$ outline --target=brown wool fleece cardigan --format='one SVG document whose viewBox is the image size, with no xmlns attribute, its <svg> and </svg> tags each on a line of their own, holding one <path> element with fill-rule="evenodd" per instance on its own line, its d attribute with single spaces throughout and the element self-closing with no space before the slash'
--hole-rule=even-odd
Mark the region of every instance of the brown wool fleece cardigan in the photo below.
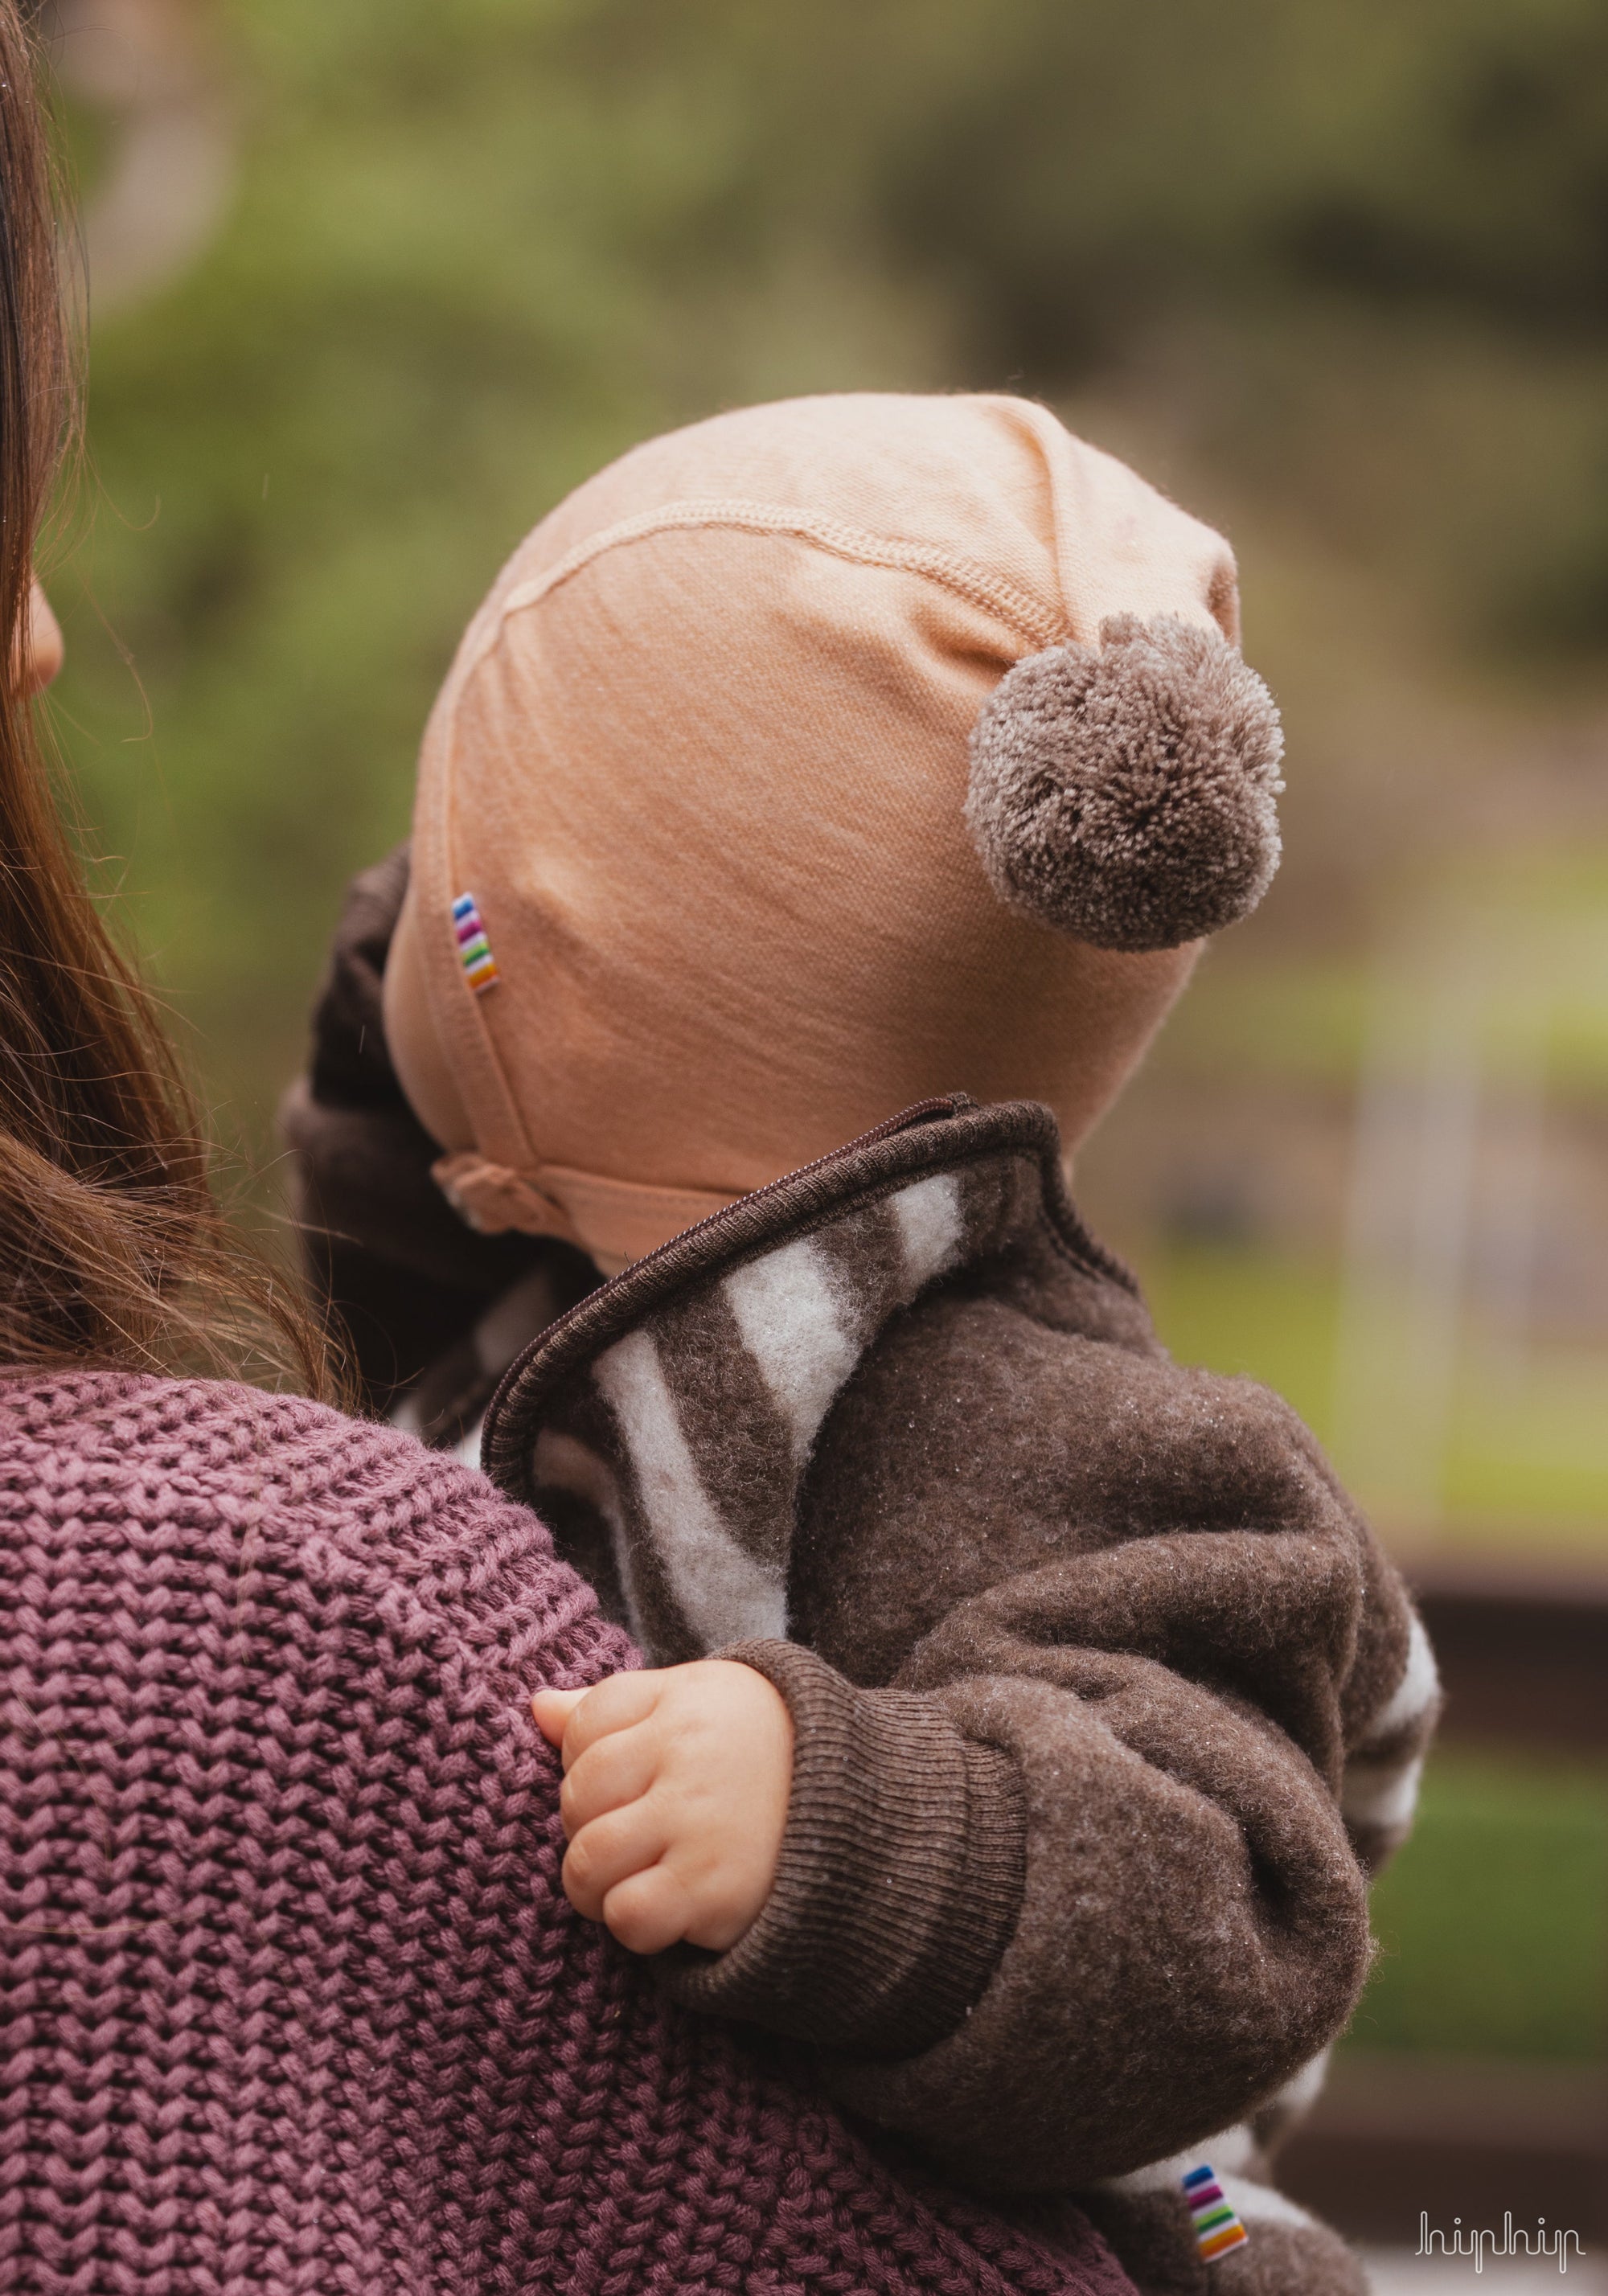
<svg viewBox="0 0 1608 2296">
<path fill-rule="evenodd" d="M 686 1958 L 676 1989 L 694 2003 L 856 2054 L 837 2085 L 848 2101 L 1006 2188 L 1059 2187 L 1120 2174 L 1222 2128 L 1291 2078 L 1346 2022 L 1368 1963 L 1365 1881 L 1341 1805 L 1346 1770 L 1409 1670 L 1412 1619 L 1405 1595 L 1302 1425 L 1263 1388 L 1177 1368 L 1161 1349 L 1130 1280 L 1083 1231 L 1062 1194 L 1054 1122 L 1030 1103 L 982 1109 L 939 1103 L 719 1214 L 588 1297 L 515 1362 L 487 1417 L 487 1471 L 552 1521 L 559 1543 L 658 1663 L 724 1649 L 769 1675 L 800 1720 L 795 1793 L 776 1891 L 750 1936 L 719 1959 Z"/>
<path fill-rule="evenodd" d="M 552 1520 L 560 1546 L 660 1662 L 722 1648 L 765 1671 L 790 1700 L 798 1730 L 794 1791 L 776 1890 L 755 1929 L 727 1956 L 679 1955 L 666 1979 L 684 2001 L 808 2040 L 841 2100 L 986 2187 L 1082 2193 L 1147 2292 L 1205 2289 L 1177 2181 L 1200 2158 L 1235 2181 L 1350 2011 L 1368 1959 L 1364 1874 L 1401 1834 L 1435 1700 L 1433 1668 L 1402 1588 L 1300 1423 L 1265 1389 L 1174 1366 L 1159 1346 L 1130 1278 L 1087 1236 L 1063 1197 L 1054 1123 L 1030 1104 L 979 1110 L 961 1100 L 932 1104 L 704 1223 L 582 1300 L 514 1364 L 488 1419 L 488 1471 Z M 1285 2296 L 1360 2286 L 1340 2243 L 1272 2193 L 1231 2191 L 1253 2229 L 1250 2246 L 1210 2269 L 1214 2290 Z M 301 1119 L 303 1167 L 317 1171 L 316 1128 Z"/>
</svg>

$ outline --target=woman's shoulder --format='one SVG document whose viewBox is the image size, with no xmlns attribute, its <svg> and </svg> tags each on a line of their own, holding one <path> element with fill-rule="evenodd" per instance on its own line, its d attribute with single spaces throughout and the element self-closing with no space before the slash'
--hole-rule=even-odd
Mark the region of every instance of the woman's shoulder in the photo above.
<svg viewBox="0 0 1608 2296">
<path fill-rule="evenodd" d="M 450 1488 L 452 1476 L 429 1475 L 427 1455 L 397 1430 L 348 1415 L 298 1395 L 273 1394 L 241 1383 L 86 1369 L 13 1372 L 0 1375 L 0 1476 L 60 1473 L 74 1480 L 119 1474 L 144 1486 L 172 1480 L 226 1496 L 236 1485 L 249 1487 L 260 1502 L 291 1494 L 299 1505 L 330 1493 L 425 1480 Z"/>
<path fill-rule="evenodd" d="M 219 1382 L 78 1370 L 0 1376 L 0 1548 L 21 1538 L 50 1572 L 105 1571 L 113 1553 L 119 1574 L 193 1580 L 252 1567 L 392 1614 L 451 1623 L 455 1634 L 528 1636 L 579 1626 L 595 1606 L 591 1591 L 555 1558 L 548 1531 L 534 1513 L 503 1497 L 483 1476 L 398 1431 L 298 1398 Z"/>
</svg>

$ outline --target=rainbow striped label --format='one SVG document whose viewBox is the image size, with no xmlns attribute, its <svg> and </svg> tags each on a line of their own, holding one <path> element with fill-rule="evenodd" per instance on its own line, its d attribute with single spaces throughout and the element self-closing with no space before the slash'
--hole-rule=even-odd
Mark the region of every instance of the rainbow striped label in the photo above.
<svg viewBox="0 0 1608 2296">
<path fill-rule="evenodd" d="M 1248 2235 L 1243 2224 L 1227 2199 L 1211 2167 L 1203 2165 L 1183 2176 L 1182 2187 L 1192 2218 L 1199 2251 L 1205 2261 L 1213 2261 L 1247 2242 Z"/>
<path fill-rule="evenodd" d="M 477 996 L 494 985 L 500 976 L 474 897 L 465 892 L 452 902 L 451 915 L 461 961 L 467 984 Z"/>
</svg>

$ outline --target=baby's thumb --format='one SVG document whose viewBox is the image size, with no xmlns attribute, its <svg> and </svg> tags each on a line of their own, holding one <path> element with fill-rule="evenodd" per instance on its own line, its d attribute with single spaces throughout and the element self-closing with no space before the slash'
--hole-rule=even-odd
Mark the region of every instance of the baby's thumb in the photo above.
<svg viewBox="0 0 1608 2296">
<path fill-rule="evenodd" d="M 543 1689 L 534 1694 L 531 1701 L 532 1714 L 544 1737 L 555 1747 L 561 1745 L 570 1717 L 580 1702 L 588 1693 L 586 1687 L 571 1690 Z"/>
</svg>

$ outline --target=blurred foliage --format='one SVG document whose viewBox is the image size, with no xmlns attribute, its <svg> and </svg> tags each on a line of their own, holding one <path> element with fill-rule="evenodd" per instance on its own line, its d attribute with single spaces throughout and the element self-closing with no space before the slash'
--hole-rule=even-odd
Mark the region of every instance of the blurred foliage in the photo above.
<svg viewBox="0 0 1608 2296">
<path fill-rule="evenodd" d="M 1608 2055 L 1608 1772 L 1601 1767 L 1441 1750 L 1431 1759 L 1415 1833 L 1374 1890 L 1374 1915 L 1381 1954 L 1349 2038 L 1352 2045 L 1518 2058 L 1592 2061 Z"/>
<path fill-rule="evenodd" d="M 1346 291 L 1378 303 L 1460 311 L 1505 330 L 1590 340 L 1608 331 L 1608 27 L 1590 0 L 1427 0 L 1407 12 L 1376 0 L 1341 8 L 1304 0 L 1244 0 L 1222 7 L 1142 0 L 1117 8 L 1018 3 L 989 14 L 950 9 L 950 21 L 972 26 L 964 66 L 927 119 L 910 116 L 892 184 L 906 237 L 964 269 L 972 304 L 1024 364 L 1057 368 L 1112 353 L 1164 303 L 1248 294 L 1279 306 L 1312 289 Z"/>
<path fill-rule="evenodd" d="M 1608 1086 L 1608 853 L 1581 853 L 1564 843 L 1530 847 L 1508 841 L 1491 850 L 1453 856 L 1431 885 L 1400 884 L 1382 947 L 1368 953 L 1354 948 L 1287 949 L 1277 965 L 1233 966 L 1230 995 L 1187 997 L 1169 1027 L 1168 1061 L 1179 1074 L 1299 1077 L 1313 1086 L 1345 1086 L 1353 1078 L 1381 1022 L 1402 1024 L 1423 998 L 1426 980 L 1455 951 L 1479 997 L 1482 1072 L 1489 1081 L 1539 1060 L 1555 1095 L 1599 1104 Z"/>
<path fill-rule="evenodd" d="M 417 734 L 458 634 L 507 549 L 567 488 L 639 437 L 734 401 L 825 388 L 1014 387 L 1045 397 L 1235 534 L 1257 654 L 1284 697 L 1292 740 L 1286 869 L 1262 914 L 1212 960 L 1160 1057 L 1218 1077 L 1270 1068 L 1331 1090 L 1352 1073 L 1374 988 L 1367 942 L 1463 833 L 1476 782 L 1515 776 L 1537 894 L 1603 874 L 1527 755 L 1557 712 L 1600 706 L 1608 618 L 1608 20 L 1593 0 L 191 0 L 239 111 L 241 178 L 226 228 L 181 282 L 92 330 L 89 467 L 57 585 L 70 640 L 59 730 L 126 911 L 186 1021 L 219 1126 L 262 1155 L 343 879 L 406 832 Z M 1218 1272 L 1208 1308 L 1193 1273 L 1140 1256 L 1178 1308 L 1185 1352 L 1254 1361 L 1323 1418 L 1317 1369 L 1328 1345 L 1309 1276 Z M 1556 1069 L 1601 1092 L 1604 1007 L 1594 993 L 1557 1022 Z M 78 121 L 88 188 L 109 145 L 105 120 Z M 1509 868 L 1517 842 L 1500 824 L 1486 845 Z"/>
</svg>

